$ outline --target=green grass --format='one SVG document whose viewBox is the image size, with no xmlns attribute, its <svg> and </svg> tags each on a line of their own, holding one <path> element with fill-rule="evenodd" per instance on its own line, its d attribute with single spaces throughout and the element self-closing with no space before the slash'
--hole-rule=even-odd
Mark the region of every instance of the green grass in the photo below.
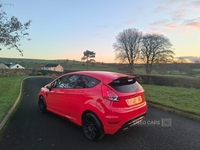
<svg viewBox="0 0 200 150">
<path fill-rule="evenodd" d="M 194 70 L 192 71 L 200 72 L 200 68 L 196 68 L 191 70 Z"/>
<path fill-rule="evenodd" d="M 7 113 L 14 103 L 18 96 L 20 91 L 20 87 L 22 79 L 26 77 L 24 76 L 15 76 L 11 77 L 0 77 L 0 122 L 1 122 Z"/>
<path fill-rule="evenodd" d="M 177 87 L 158 86 L 156 85 L 147 85 L 145 84 L 141 86 L 143 86 L 145 90 L 145 94 L 147 102 L 150 102 L 164 106 L 165 106 L 189 113 L 194 114 L 200 116 L 200 98 L 199 100 L 200 94 L 200 90 L 198 89 L 193 89 Z"/>
</svg>

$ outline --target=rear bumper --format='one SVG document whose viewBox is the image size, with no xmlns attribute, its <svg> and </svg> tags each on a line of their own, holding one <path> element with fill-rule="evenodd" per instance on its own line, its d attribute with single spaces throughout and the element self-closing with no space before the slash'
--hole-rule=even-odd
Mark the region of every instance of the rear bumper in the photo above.
<svg viewBox="0 0 200 150">
<path fill-rule="evenodd" d="M 143 105 L 138 108 L 136 108 L 132 110 L 127 111 L 123 109 L 118 109 L 118 113 L 117 111 L 113 112 L 113 115 L 111 116 L 106 116 L 104 123 L 103 121 L 104 130 L 106 134 L 113 134 L 117 132 L 118 131 L 124 131 L 137 124 L 141 122 L 145 117 L 147 110 L 147 104 L 146 101 Z"/>
<path fill-rule="evenodd" d="M 130 120 L 123 124 L 123 125 L 119 130 L 119 131 L 123 131 L 127 130 L 133 126 L 141 122 L 145 119 L 145 115 L 147 114 L 144 114 L 136 118 Z"/>
</svg>

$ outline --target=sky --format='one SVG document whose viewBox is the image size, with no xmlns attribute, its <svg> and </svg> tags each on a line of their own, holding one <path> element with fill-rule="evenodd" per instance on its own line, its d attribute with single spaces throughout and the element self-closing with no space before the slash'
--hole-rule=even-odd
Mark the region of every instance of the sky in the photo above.
<svg viewBox="0 0 200 150">
<path fill-rule="evenodd" d="M 113 47 L 117 35 L 124 30 L 131 28 L 137 29 L 145 34 L 148 33 L 153 33 L 162 34 L 167 37 L 171 41 L 175 55 L 175 57 L 188 56 L 200 57 L 200 0 L 36 0 L 32 1 L 24 0 L 0 0 L 0 2 L 4 4 L 2 8 L 5 11 L 9 17 L 14 16 L 18 18 L 23 24 L 29 20 L 32 20 L 29 30 L 28 30 L 30 41 L 24 40 L 19 41 L 21 45 L 20 47 L 23 51 L 24 56 L 22 57 L 16 49 L 11 49 L 9 50 L 1 45 L 0 57 L 17 58 L 46 59 L 67 59 L 80 61 L 84 51 L 87 50 L 94 51 L 96 54 L 95 60 L 98 62 L 118 62 L 115 58 L 115 53 Z"/>
</svg>

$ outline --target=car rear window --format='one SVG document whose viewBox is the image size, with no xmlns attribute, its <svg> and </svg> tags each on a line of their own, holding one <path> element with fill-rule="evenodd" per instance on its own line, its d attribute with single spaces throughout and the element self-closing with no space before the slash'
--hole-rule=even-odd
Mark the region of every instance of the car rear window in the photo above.
<svg viewBox="0 0 200 150">
<path fill-rule="evenodd" d="M 132 77 L 133 78 L 124 77 L 123 78 L 119 78 L 114 80 L 110 83 L 109 84 L 111 87 L 120 92 L 126 93 L 139 91 L 143 89 L 142 88 L 140 84 L 136 81 L 136 78 Z"/>
</svg>

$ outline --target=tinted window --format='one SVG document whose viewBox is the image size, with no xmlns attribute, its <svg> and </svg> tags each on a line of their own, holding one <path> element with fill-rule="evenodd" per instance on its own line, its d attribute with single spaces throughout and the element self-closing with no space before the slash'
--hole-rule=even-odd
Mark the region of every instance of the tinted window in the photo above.
<svg viewBox="0 0 200 150">
<path fill-rule="evenodd" d="M 55 81 L 52 85 L 53 88 L 73 88 L 74 87 L 77 80 L 79 76 L 80 75 L 67 75 L 69 76 L 65 76 L 60 78 Z"/>
<path fill-rule="evenodd" d="M 140 91 L 142 89 L 141 85 L 137 82 L 135 78 L 121 78 L 117 79 L 110 83 L 109 85 L 116 90 L 120 92 L 128 93 L 129 92 L 133 92 Z"/>
<path fill-rule="evenodd" d="M 92 77 L 86 76 L 82 75 L 84 76 L 82 76 L 78 79 L 76 88 L 91 88 L 95 86 L 101 82 L 99 80 Z"/>
</svg>

